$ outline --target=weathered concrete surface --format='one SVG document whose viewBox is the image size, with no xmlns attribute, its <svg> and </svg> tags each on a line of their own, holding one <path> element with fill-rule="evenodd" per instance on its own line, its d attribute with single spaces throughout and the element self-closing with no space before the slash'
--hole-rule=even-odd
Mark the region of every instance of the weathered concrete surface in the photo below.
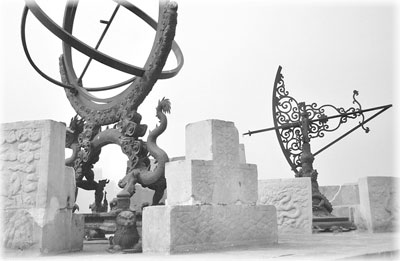
<svg viewBox="0 0 400 261">
<path fill-rule="evenodd" d="M 377 177 L 366 177 L 359 179 L 360 207 L 361 216 L 365 219 L 365 223 L 366 227 L 369 232 L 394 232 L 398 230 L 399 210 L 397 184 L 398 186 L 399 179 L 394 177 Z"/>
<path fill-rule="evenodd" d="M 194 251 L 201 251 L 215 249 L 221 249 L 236 246 L 265 245 L 277 243 L 276 211 L 273 206 L 223 205 L 187 205 L 185 206 L 154 206 L 145 208 L 143 212 L 142 230 L 143 236 L 142 240 L 143 248 L 143 252 L 152 252 L 175 253 Z"/>
<path fill-rule="evenodd" d="M 75 251 L 82 248 L 83 230 L 82 226 L 82 237 L 79 242 L 76 242 L 80 230 L 75 226 L 80 226 L 80 222 L 72 213 L 75 195 L 75 176 L 73 170 L 65 167 L 64 160 L 65 124 L 49 120 L 10 123 L 2 124 L 0 128 L 0 149 L 2 188 L 2 200 L 4 247 L 12 249 L 33 249 L 46 253 L 70 251 Z"/>
<path fill-rule="evenodd" d="M 279 234 L 308 234 L 312 233 L 312 207 L 311 186 L 311 182 L 310 178 L 307 177 L 303 178 L 281 179 L 258 180 L 258 204 L 273 205 L 277 208 L 278 228 Z"/>
</svg>

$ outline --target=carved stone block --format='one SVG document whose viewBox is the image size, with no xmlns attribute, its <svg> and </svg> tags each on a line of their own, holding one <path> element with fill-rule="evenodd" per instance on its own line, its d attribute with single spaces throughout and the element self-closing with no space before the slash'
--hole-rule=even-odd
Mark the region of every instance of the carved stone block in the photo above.
<svg viewBox="0 0 400 261">
<path fill-rule="evenodd" d="M 220 162 L 227 165 L 232 164 L 238 164 L 240 158 L 239 155 L 239 137 L 238 132 L 233 122 L 218 120 L 207 120 L 189 124 L 186 127 L 186 159 L 191 160 L 212 160 L 215 162 Z"/>
<path fill-rule="evenodd" d="M 245 158 L 244 145 L 239 145 L 238 131 L 232 122 L 228 122 L 219 120 L 207 120 L 186 125 L 186 155 L 183 160 L 176 160 L 166 164 L 166 177 L 168 181 L 167 192 L 168 196 L 166 204 L 173 205 L 202 204 L 235 204 L 239 202 L 243 204 L 255 204 L 257 200 L 257 167 L 253 164 L 245 164 Z"/>
<path fill-rule="evenodd" d="M 311 180 L 307 177 L 302 178 L 258 180 L 258 204 L 273 205 L 277 208 L 278 230 L 280 234 L 287 234 L 291 233 L 298 234 L 308 234 L 312 233 L 312 209 L 311 186 Z"/>
<path fill-rule="evenodd" d="M 213 161 L 195 160 L 183 160 L 166 163 L 166 177 L 168 182 L 167 191 L 168 196 L 167 200 L 167 204 L 171 205 L 204 204 L 234 204 L 239 202 L 243 204 L 255 204 L 257 200 L 257 167 L 253 164 L 248 164 L 222 165 Z"/>
<path fill-rule="evenodd" d="M 369 232 L 395 232 L 397 228 L 399 215 L 399 210 L 397 186 L 399 179 L 394 177 L 366 177 L 359 179 L 358 183 L 360 195 L 360 211 L 362 216 L 365 220 L 366 227 Z"/>
<path fill-rule="evenodd" d="M 218 205 L 188 205 L 184 206 L 157 206 L 145 208 L 143 214 L 143 252 L 147 253 L 152 252 L 175 253 L 218 249 L 237 246 L 266 245 L 277 243 L 277 237 L 276 214 L 275 207 L 271 206 L 257 206 L 235 205 L 226 206 Z"/>
<path fill-rule="evenodd" d="M 4 215 L 3 225 L 4 244 L 6 248 L 19 249 L 39 249 L 43 252 L 61 252 L 75 250 L 82 247 L 80 243 L 73 242 L 76 238 L 76 232 L 73 236 L 71 232 L 76 228 L 77 222 L 73 221 L 72 208 L 74 203 L 75 187 L 75 175 L 72 169 L 65 167 L 64 160 L 65 124 L 49 120 L 24 122 L 8 123 L 0 125 L 0 150 L 2 189 L 2 211 Z"/>
</svg>

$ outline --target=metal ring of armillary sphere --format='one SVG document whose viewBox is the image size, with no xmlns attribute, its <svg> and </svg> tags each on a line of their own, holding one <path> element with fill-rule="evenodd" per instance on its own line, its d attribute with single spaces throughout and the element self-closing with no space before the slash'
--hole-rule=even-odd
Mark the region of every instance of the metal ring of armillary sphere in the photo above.
<svg viewBox="0 0 400 261">
<path fill-rule="evenodd" d="M 157 138 L 163 133 L 167 126 L 167 118 L 165 114 L 170 112 L 170 99 L 161 99 L 156 108 L 156 116 L 159 120 L 159 125 L 149 133 L 146 142 L 141 139 L 147 131 L 147 125 L 141 123 L 141 116 L 137 111 L 138 107 L 150 92 L 158 79 L 167 79 L 175 76 L 183 66 L 183 54 L 174 39 L 177 22 L 177 3 L 166 0 L 159 0 L 159 16 L 157 22 L 137 7 L 124 0 L 114 0 L 117 4 L 113 13 L 108 21 L 101 20 L 106 26 L 95 48 L 87 45 L 72 35 L 75 16 L 79 1 L 68 1 L 65 8 L 63 23 L 62 27 L 58 25 L 46 15 L 35 1 L 26 0 L 22 18 L 21 29 L 22 44 L 26 55 L 30 63 L 39 74 L 56 85 L 63 87 L 71 105 L 82 119 L 77 116 L 72 118 L 66 134 L 66 148 L 72 149 L 72 156 L 65 160 L 66 165 L 74 168 L 75 172 L 76 186 L 86 190 L 95 190 L 95 205 L 96 212 L 102 210 L 101 201 L 106 180 L 95 182 L 94 177 L 93 166 L 99 159 L 102 147 L 111 144 L 119 145 L 122 151 L 128 158 L 125 176 L 117 184 L 123 190 L 117 194 L 119 208 L 124 209 L 129 206 L 130 197 L 135 193 L 135 184 L 139 184 L 155 191 L 153 198 L 153 204 L 158 204 L 166 188 L 165 165 L 169 160 L 167 153 L 156 144 Z M 99 51 L 98 48 L 120 7 L 120 5 L 139 17 L 156 30 L 154 41 L 150 52 L 143 68 L 137 67 L 111 57 Z M 50 77 L 40 70 L 33 61 L 28 50 L 25 35 L 25 27 L 29 10 L 49 31 L 62 40 L 62 54 L 59 60 L 61 82 Z M 110 67 L 134 76 L 120 83 L 103 87 L 91 88 L 83 87 L 82 78 L 92 59 Z M 79 77 L 75 71 L 72 58 L 72 47 L 90 58 Z M 97 98 L 90 92 L 108 90 L 117 88 L 127 84 L 130 85 L 117 95 L 109 98 Z M 173 51 L 177 60 L 176 69 L 162 71 L 171 50 Z M 157 165 L 154 169 L 150 169 L 150 156 L 154 158 Z M 112 128 L 101 129 L 101 126 L 115 124 Z"/>
<path fill-rule="evenodd" d="M 65 88 L 68 99 L 75 110 L 83 119 L 94 119 L 94 123 L 100 125 L 112 124 L 119 121 L 122 111 L 136 110 L 151 90 L 158 79 L 167 79 L 175 76 L 183 66 L 183 55 L 178 45 L 174 40 L 177 14 L 177 4 L 169 1 L 159 0 L 159 14 L 158 23 L 136 6 L 124 0 L 113 0 L 118 4 L 112 16 L 107 23 L 107 29 L 119 7 L 122 6 L 139 17 L 156 30 L 156 34 L 151 51 L 143 68 L 132 65 L 116 59 L 105 54 L 94 48 L 87 45 L 72 35 L 74 20 L 79 1 L 67 1 L 64 14 L 63 26 L 61 27 L 45 14 L 36 1 L 26 0 L 22 18 L 21 29 L 22 44 L 26 55 L 30 63 L 39 74 L 53 83 Z M 53 79 L 40 70 L 33 61 L 28 50 L 25 35 L 25 28 L 28 11 L 32 13 L 46 28 L 63 41 L 63 54 L 60 58 L 60 66 L 62 73 L 62 82 Z M 82 76 L 78 78 L 73 65 L 71 47 L 95 60 L 108 66 L 135 76 L 120 83 L 104 87 L 90 88 L 83 87 L 81 82 Z M 128 88 L 111 98 L 97 98 L 89 92 L 108 90 L 123 86 L 129 84 Z M 162 71 L 171 50 L 173 51 L 177 60 L 177 67 L 171 70 Z"/>
</svg>

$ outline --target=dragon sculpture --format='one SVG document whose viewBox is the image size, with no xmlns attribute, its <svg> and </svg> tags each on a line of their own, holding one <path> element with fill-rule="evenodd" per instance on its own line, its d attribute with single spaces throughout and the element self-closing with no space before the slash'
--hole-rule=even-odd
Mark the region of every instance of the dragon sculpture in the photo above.
<svg viewBox="0 0 400 261">
<path fill-rule="evenodd" d="M 165 113 L 170 113 L 171 105 L 168 99 L 163 98 L 158 104 L 156 108 L 156 115 L 160 121 L 160 125 L 155 128 L 154 130 L 149 133 L 146 144 L 146 148 L 148 152 L 156 161 L 157 165 L 153 171 L 151 172 L 148 157 L 143 158 L 136 168 L 128 168 L 126 176 L 117 184 L 124 189 L 121 193 L 126 193 L 131 196 L 135 190 L 135 184 L 138 183 L 155 191 L 152 204 L 158 205 L 164 193 L 166 187 L 165 172 L 165 163 L 169 161 L 169 158 L 166 152 L 157 146 L 157 137 L 165 131 L 167 126 L 167 118 Z"/>
<path fill-rule="evenodd" d="M 77 116 L 71 119 L 70 125 L 67 129 L 66 144 L 66 148 L 72 149 L 72 155 L 66 159 L 66 165 L 75 168 L 77 187 L 87 190 L 96 190 L 96 198 L 95 202 L 101 202 L 103 196 L 102 191 L 107 182 L 95 182 L 94 177 L 93 166 L 99 159 L 100 152 L 102 147 L 108 144 L 113 143 L 121 146 L 122 152 L 127 155 L 129 160 L 125 177 L 118 182 L 119 187 L 123 189 L 119 194 L 129 197 L 135 193 L 135 184 L 138 183 L 155 191 L 153 198 L 152 205 L 158 205 L 166 189 L 165 170 L 165 163 L 169 161 L 167 153 L 157 145 L 157 138 L 167 129 L 167 118 L 165 113 L 170 113 L 171 105 L 168 99 L 163 98 L 158 104 L 156 108 L 156 114 L 160 123 L 154 130 L 150 131 L 146 143 L 136 136 L 128 136 L 127 133 L 135 134 L 133 126 L 129 126 L 131 122 L 118 124 L 113 128 L 109 128 L 102 131 L 100 126 L 95 126 L 93 132 L 84 139 L 86 122 Z M 157 164 L 153 171 L 150 170 L 150 161 L 149 156 L 153 157 Z M 136 124 L 147 130 L 147 125 L 140 125 L 140 115 L 136 112 L 137 119 Z M 101 207 L 96 205 L 92 210 L 95 211 Z M 90 156 L 86 153 L 90 149 Z M 126 119 L 120 122 L 127 121 Z"/>
<path fill-rule="evenodd" d="M 147 132 L 147 125 L 141 123 L 142 117 L 138 112 L 138 108 L 150 92 L 158 80 L 171 78 L 178 74 L 183 65 L 183 55 L 178 45 L 174 40 L 177 22 L 177 3 L 167 0 L 159 0 L 159 13 L 157 22 L 139 8 L 125 0 L 114 0 L 116 6 L 109 20 L 101 20 L 101 23 L 106 24 L 102 35 L 94 48 L 79 40 L 72 33 L 79 0 L 69 0 L 66 5 L 62 27 L 53 21 L 34 0 L 25 0 L 25 6 L 22 17 L 21 26 L 21 38 L 24 51 L 29 62 L 36 71 L 43 77 L 54 84 L 63 87 L 69 101 L 77 114 L 71 121 L 66 133 L 66 148 L 72 149 L 72 155 L 64 161 L 66 165 L 74 168 L 77 188 L 95 191 L 95 202 L 91 206 L 92 212 L 107 212 L 107 201 L 103 192 L 108 180 L 95 181 L 93 167 L 99 159 L 102 147 L 111 144 L 117 144 L 128 158 L 125 176 L 119 181 L 118 186 L 123 189 L 117 195 L 117 199 L 111 201 L 112 207 L 110 215 L 115 215 L 117 224 L 113 245 L 117 248 L 128 248 L 135 244 L 139 238 L 136 228 L 135 213 L 130 208 L 130 199 L 135 192 L 136 183 L 155 191 L 152 202 L 153 206 L 159 204 L 166 188 L 165 165 L 169 160 L 168 156 L 165 151 L 158 147 L 157 138 L 167 129 L 167 118 L 165 114 L 170 112 L 171 106 L 170 101 L 164 98 L 160 100 L 156 109 L 156 115 L 161 123 L 149 133 L 146 142 L 141 139 Z M 136 15 L 156 31 L 152 47 L 144 66 L 141 68 L 116 59 L 98 50 L 98 48 L 120 7 L 124 8 Z M 62 41 L 62 54 L 59 59 L 61 81 L 51 78 L 37 67 L 28 51 L 25 34 L 26 20 L 29 10 L 47 29 Z M 116 84 L 102 87 L 88 88 L 83 85 L 83 77 L 92 59 L 119 71 L 129 74 L 132 78 Z M 90 57 L 79 78 L 75 71 L 72 56 L 72 48 Z M 128 85 L 122 92 L 112 97 L 104 98 L 96 97 L 93 92 L 114 89 Z M 174 69 L 162 71 L 171 51 L 175 54 L 177 65 Z M 150 156 L 154 158 L 157 165 L 152 170 Z M 103 197 L 105 203 L 101 204 Z M 78 208 L 75 203 L 74 209 Z"/>
</svg>

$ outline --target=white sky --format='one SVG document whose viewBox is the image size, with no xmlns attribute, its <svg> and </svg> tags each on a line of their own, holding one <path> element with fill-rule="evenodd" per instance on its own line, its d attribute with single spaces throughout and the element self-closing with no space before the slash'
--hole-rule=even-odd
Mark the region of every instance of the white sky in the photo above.
<svg viewBox="0 0 400 261">
<path fill-rule="evenodd" d="M 398 117 L 396 105 L 398 65 L 397 16 L 398 5 L 393 1 L 279 1 L 243 0 L 227 1 L 205 0 L 201 1 L 179 0 L 178 23 L 176 39 L 184 54 L 186 64 L 175 78 L 157 82 L 153 90 L 139 108 L 144 123 L 152 130 L 156 125 L 155 108 L 158 98 L 167 97 L 173 103 L 167 131 L 159 137 L 158 144 L 172 157 L 183 156 L 185 150 L 184 137 L 187 123 L 210 119 L 220 119 L 234 122 L 240 133 L 273 126 L 272 113 L 272 89 L 278 65 L 282 65 L 287 90 L 299 101 L 315 102 L 320 106 L 326 104 L 347 108 L 352 106 L 352 93 L 355 88 L 360 92 L 358 99 L 365 108 L 394 103 L 393 108 L 366 124 L 372 130 L 367 135 L 360 129 L 316 157 L 314 167 L 319 171 L 319 185 L 329 185 L 357 182 L 358 178 L 365 176 L 396 176 L 395 121 Z M 0 5 L 1 13 L 1 98 L 2 122 L 44 119 L 51 119 L 68 123 L 75 114 L 62 89 L 46 81 L 31 68 L 23 52 L 20 37 L 20 22 L 24 1 L 3 0 Z M 103 52 L 129 63 L 142 66 L 150 50 L 155 32 L 139 19 L 122 8 L 118 13 L 100 48 Z M 245 144 L 248 163 L 258 164 L 259 179 L 278 178 L 292 178 L 293 174 L 281 151 L 274 131 L 240 138 L 240 142 Z M 28 45 L 34 59 L 43 70 L 59 80 L 58 58 L 61 53 L 61 42 L 44 28 L 30 13 L 27 28 Z M 116 4 L 112 1 L 80 1 L 73 34 L 94 47 L 104 27 L 98 20 L 108 20 Z M 103 168 L 103 176 L 117 181 L 124 176 L 126 159 L 115 144 L 104 149 L 100 161 L 96 166 Z M 125 80 L 128 76 L 92 62 L 83 82 L 88 87 L 101 86 Z M 65 1 L 45 1 L 37 1 L 50 17 L 61 25 Z M 344 124 L 339 131 L 320 140 L 311 140 L 313 152 L 357 124 L 358 119 Z M 158 0 L 132 1 L 153 17 L 157 18 Z M 80 72 L 88 59 L 83 55 L 75 54 L 76 72 Z M 176 62 L 171 54 L 167 67 L 172 68 Z"/>
</svg>

